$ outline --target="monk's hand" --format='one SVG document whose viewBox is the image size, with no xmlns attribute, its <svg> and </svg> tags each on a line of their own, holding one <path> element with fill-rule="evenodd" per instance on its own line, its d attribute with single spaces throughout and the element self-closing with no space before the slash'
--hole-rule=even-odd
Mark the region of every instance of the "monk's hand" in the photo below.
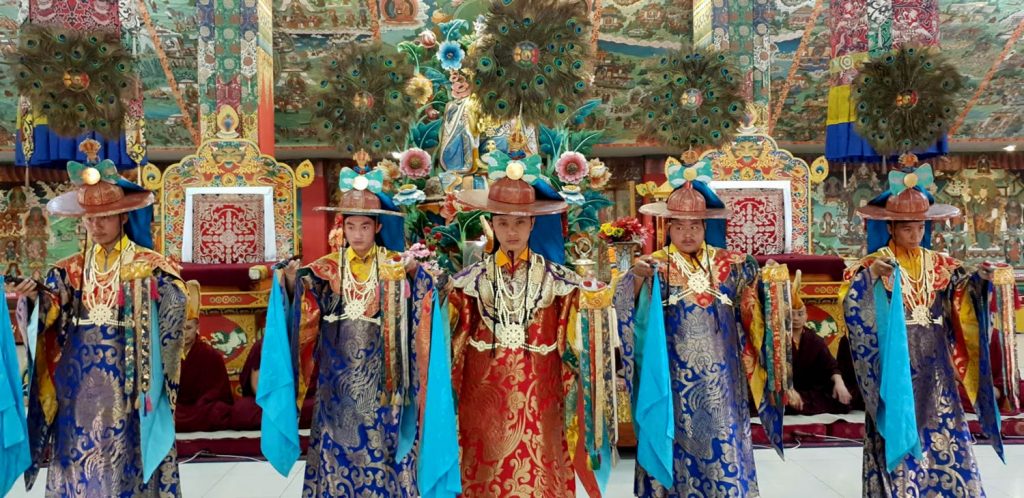
<svg viewBox="0 0 1024 498">
<path fill-rule="evenodd" d="M 895 267 L 889 262 L 881 259 L 877 259 L 870 265 L 869 270 L 873 278 L 877 279 L 879 278 L 888 277 L 892 275 Z"/>
<path fill-rule="evenodd" d="M 653 276 L 655 268 L 658 266 L 653 256 L 650 255 L 639 258 L 633 267 L 633 273 L 637 276 L 645 279 Z"/>
<path fill-rule="evenodd" d="M 414 277 L 419 266 L 419 262 L 413 257 L 407 254 L 405 261 L 403 263 L 406 273 Z"/>
<path fill-rule="evenodd" d="M 285 278 L 286 287 L 291 294 L 295 287 L 295 281 L 297 272 L 301 265 L 301 261 L 297 259 L 293 259 L 284 267 L 283 271 Z"/>
<path fill-rule="evenodd" d="M 982 280 L 988 281 L 992 281 L 994 272 L 993 267 L 994 263 L 987 262 L 979 265 L 977 273 Z"/>
<path fill-rule="evenodd" d="M 834 385 L 832 397 L 844 405 L 849 405 L 852 399 L 852 395 L 847 388 L 840 375 L 834 375 Z"/>
<path fill-rule="evenodd" d="M 35 281 L 29 279 L 25 279 L 20 282 L 8 290 L 18 296 L 27 298 L 31 300 L 37 299 L 38 293 L 37 285 Z"/>
<path fill-rule="evenodd" d="M 794 389 L 789 389 L 787 392 L 787 405 L 792 408 L 799 411 L 803 409 L 803 401 L 798 391 Z"/>
</svg>

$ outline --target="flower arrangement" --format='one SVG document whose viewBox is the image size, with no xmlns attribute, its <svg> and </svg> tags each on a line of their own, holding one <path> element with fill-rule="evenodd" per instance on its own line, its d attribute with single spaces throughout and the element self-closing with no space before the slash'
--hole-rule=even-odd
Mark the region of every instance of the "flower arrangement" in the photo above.
<svg viewBox="0 0 1024 498">
<path fill-rule="evenodd" d="M 600 226 L 599 237 L 603 240 L 609 243 L 617 243 L 630 242 L 643 244 L 651 234 L 650 228 L 645 226 L 635 217 L 626 217 L 614 221 L 605 223 Z"/>
<path fill-rule="evenodd" d="M 441 269 L 438 263 L 435 248 L 423 242 L 418 242 L 410 246 L 403 254 L 403 259 L 408 258 L 414 259 L 427 272 L 433 274 L 437 274 L 441 273 Z"/>
</svg>

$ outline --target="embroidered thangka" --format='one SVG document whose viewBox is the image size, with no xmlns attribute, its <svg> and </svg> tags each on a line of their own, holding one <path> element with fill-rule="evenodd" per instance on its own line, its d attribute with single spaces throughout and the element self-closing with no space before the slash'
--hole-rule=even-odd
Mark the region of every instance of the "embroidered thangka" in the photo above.
<svg viewBox="0 0 1024 498">
<path fill-rule="evenodd" d="M 575 419 L 576 406 L 565 400 L 573 383 L 574 371 L 566 357 L 568 338 L 577 316 L 579 275 L 536 254 L 530 254 L 528 260 L 498 267 L 495 256 L 488 256 L 454 276 L 449 298 L 453 353 L 452 382 L 456 397 L 464 497 L 575 497 L 575 480 L 565 427 Z M 527 318 L 523 327 L 509 327 L 502 324 L 495 294 L 502 291 L 497 285 L 509 285 L 522 301 L 516 301 L 515 308 L 525 306 Z"/>
<path fill-rule="evenodd" d="M 990 295 L 989 284 L 975 275 L 969 277 L 957 261 L 924 248 L 920 273 L 902 285 L 902 298 L 905 302 L 906 330 L 916 423 L 922 454 L 921 459 L 908 454 L 892 471 L 887 469 L 884 438 L 879 433 L 879 415 L 884 405 L 879 395 L 882 379 L 878 317 L 884 310 L 877 309 L 873 292 L 876 282 L 867 269 L 878 258 L 894 259 L 890 248 L 869 255 L 847 271 L 843 305 L 858 382 L 866 404 L 865 439 L 863 465 L 864 497 L 899 496 L 984 496 L 971 436 L 958 390 L 958 377 L 977 410 L 984 433 L 994 441 L 997 451 L 1001 453 L 1001 440 L 988 341 L 993 331 L 989 324 Z M 893 278 L 881 280 L 890 301 L 892 297 Z"/>
<path fill-rule="evenodd" d="M 658 294 L 665 304 L 664 315 L 675 416 L 675 432 L 673 444 L 673 482 L 669 488 L 656 480 L 641 465 L 636 468 L 635 493 L 638 497 L 757 496 L 758 490 L 750 428 L 749 394 L 753 399 L 772 445 L 781 452 L 784 399 L 776 393 L 784 392 L 792 380 L 786 371 L 786 341 L 767 335 L 762 300 L 760 269 L 752 257 L 705 245 L 698 258 L 705 280 L 695 274 L 687 276 L 673 260 L 680 257 L 673 246 L 653 254 L 659 263 L 668 265 L 668 277 L 662 284 Z M 617 283 L 615 301 L 624 350 L 623 374 L 635 404 L 642 359 L 639 355 L 645 321 L 647 303 L 637 301 L 638 279 L 630 272 Z M 650 296 L 649 283 L 639 292 Z M 782 322 L 775 324 L 774 330 L 780 330 Z"/>
<path fill-rule="evenodd" d="M 297 350 L 299 386 L 297 399 L 302 400 L 311 375 L 317 375 L 317 387 L 302 497 L 327 498 L 345 496 L 376 498 L 418 497 L 415 479 L 415 449 L 398 458 L 401 417 L 417 415 L 401 408 L 416 396 L 414 389 L 419 381 L 415 369 L 415 333 L 417 320 L 405 322 L 411 315 L 405 269 L 392 263 L 396 254 L 378 246 L 375 250 L 380 286 L 368 290 L 375 293 L 366 306 L 350 307 L 354 299 L 344 298 L 340 289 L 343 272 L 356 272 L 347 265 L 339 265 L 339 253 L 322 257 L 299 272 L 289 324 Z M 421 272 L 413 284 L 412 297 L 423 296 L 431 279 Z M 370 275 L 356 276 L 361 281 Z"/>
<path fill-rule="evenodd" d="M 173 446 L 147 482 L 143 475 L 140 411 L 156 401 L 139 394 L 149 391 L 150 383 L 163 382 L 171 404 L 176 402 L 180 364 L 181 334 L 185 311 L 185 290 L 176 272 L 161 255 L 123 241 L 121 254 L 109 255 L 121 263 L 108 270 L 93 264 L 98 247 L 84 256 L 79 254 L 58 262 L 45 278 L 46 290 L 39 294 L 38 329 L 28 414 L 33 466 L 26 474 L 26 483 L 31 486 L 41 466 L 49 459 L 46 489 L 47 497 L 180 497 L 176 452 Z M 163 378 L 149 378 L 156 359 L 149 357 L 150 321 L 159 321 Z M 28 318 L 27 301 L 22 300 L 19 318 Z M 29 330 L 28 323 L 22 322 L 22 330 Z"/>
</svg>

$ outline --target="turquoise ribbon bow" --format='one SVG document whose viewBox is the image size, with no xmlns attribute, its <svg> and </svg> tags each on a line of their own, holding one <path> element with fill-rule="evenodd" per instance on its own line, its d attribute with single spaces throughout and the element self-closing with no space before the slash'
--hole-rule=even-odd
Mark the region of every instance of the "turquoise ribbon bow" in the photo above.
<svg viewBox="0 0 1024 498">
<path fill-rule="evenodd" d="M 908 173 L 900 171 L 891 171 L 889 174 L 889 187 L 892 195 L 897 195 L 909 188 L 919 187 L 923 189 L 934 183 L 934 174 L 932 168 L 929 164 L 923 164 L 912 172 Z"/>
<path fill-rule="evenodd" d="M 646 471 L 666 488 L 672 488 L 674 483 L 673 462 L 673 444 L 675 432 L 674 419 L 674 406 L 670 378 L 667 340 L 659 274 L 656 270 L 653 280 L 647 324 L 643 340 L 643 364 L 640 370 L 639 392 L 635 412 L 636 425 L 639 429 L 638 438 L 637 461 Z"/>
<path fill-rule="evenodd" d="M 339 187 L 341 191 L 346 192 L 352 190 L 367 190 L 375 194 L 380 194 L 383 190 L 384 172 L 378 169 L 375 169 L 362 175 L 351 168 L 347 167 L 341 170 L 339 177 Z M 366 183 L 361 185 L 360 177 L 364 178 Z"/>
<path fill-rule="evenodd" d="M 698 181 L 704 183 L 709 183 L 712 179 L 713 171 L 711 161 L 707 159 L 703 159 L 687 167 L 677 159 L 669 157 L 666 161 L 665 169 L 667 178 L 673 189 L 678 188 L 684 185 L 688 181 Z"/>
<path fill-rule="evenodd" d="M 68 161 L 67 168 L 70 180 L 78 187 L 85 184 L 82 174 L 87 168 L 94 168 L 100 172 L 100 180 L 112 184 L 117 184 L 120 177 L 114 162 L 109 159 L 106 159 L 94 165 L 85 164 L 75 161 Z"/>
<path fill-rule="evenodd" d="M 542 174 L 541 169 L 542 158 L 537 155 L 532 155 L 520 160 L 514 160 L 507 154 L 499 150 L 495 150 L 485 155 L 484 160 L 488 165 L 488 176 L 491 181 L 496 181 L 508 177 L 515 179 L 516 174 L 510 175 L 510 166 L 514 166 L 513 170 L 520 168 L 514 165 L 518 164 L 522 166 L 522 170 L 521 179 L 532 185 L 540 179 Z"/>
<path fill-rule="evenodd" d="M 907 332 L 901 286 L 901 269 L 897 264 L 893 273 L 892 300 L 889 299 L 881 279 L 877 280 L 873 290 L 876 314 L 880 360 L 881 380 L 879 391 L 880 401 L 876 414 L 879 432 L 885 441 L 885 454 L 887 469 L 893 472 L 907 455 L 922 458 L 922 452 L 916 419 L 916 414 L 909 356 Z"/>
</svg>

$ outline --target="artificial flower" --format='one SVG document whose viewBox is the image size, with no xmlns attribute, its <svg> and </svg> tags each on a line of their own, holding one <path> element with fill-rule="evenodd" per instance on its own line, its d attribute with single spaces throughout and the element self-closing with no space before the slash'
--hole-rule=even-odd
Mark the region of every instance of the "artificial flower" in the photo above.
<svg viewBox="0 0 1024 498">
<path fill-rule="evenodd" d="M 429 102 L 433 95 L 433 84 L 430 79 L 426 77 L 422 74 L 417 72 L 407 83 L 405 89 L 406 94 L 410 96 L 415 102 L 421 106 Z"/>
<path fill-rule="evenodd" d="M 423 150 L 418 148 L 411 148 L 402 153 L 400 157 L 399 167 L 401 172 L 408 177 L 417 179 L 429 176 L 432 166 L 430 154 Z"/>
<path fill-rule="evenodd" d="M 614 243 L 625 242 L 644 243 L 651 234 L 650 228 L 644 225 L 636 217 L 629 217 L 602 224 L 599 230 L 599 237 L 607 242 Z"/>
<path fill-rule="evenodd" d="M 556 172 L 559 179 L 564 183 L 577 184 L 586 177 L 589 169 L 587 161 L 583 154 L 572 151 L 562 153 L 556 164 Z"/>
<path fill-rule="evenodd" d="M 417 242 L 404 252 L 405 256 L 410 257 L 419 262 L 424 262 L 433 257 L 433 253 L 427 245 L 422 242 Z"/>
<path fill-rule="evenodd" d="M 425 193 L 412 184 L 407 184 L 402 186 L 393 199 L 396 204 L 400 206 L 407 206 L 416 204 L 425 200 Z"/>
<path fill-rule="evenodd" d="M 446 224 L 451 223 L 456 217 L 460 209 L 460 205 L 457 200 L 456 194 L 452 192 L 445 195 L 445 198 L 439 211 L 440 216 L 445 219 Z"/>
<path fill-rule="evenodd" d="M 587 202 L 578 185 L 565 185 L 562 189 L 560 193 L 567 204 L 571 205 L 580 206 Z"/>
<path fill-rule="evenodd" d="M 458 71 L 462 66 L 462 62 L 465 56 L 465 52 L 457 41 L 444 41 L 439 47 L 437 57 L 441 64 L 442 68 L 448 71 Z"/>
<path fill-rule="evenodd" d="M 429 30 L 425 30 L 419 33 L 418 38 L 420 45 L 427 49 L 431 49 L 437 45 L 437 40 L 436 36 L 433 31 Z"/>
<path fill-rule="evenodd" d="M 384 159 L 379 161 L 376 167 L 385 173 L 385 178 L 392 180 L 397 180 L 401 176 L 401 172 L 397 164 L 393 161 L 389 159 Z"/>
<path fill-rule="evenodd" d="M 596 190 L 600 190 L 606 187 L 611 177 L 611 172 L 601 160 L 597 159 L 592 159 L 588 162 L 589 172 L 590 187 Z"/>
</svg>

